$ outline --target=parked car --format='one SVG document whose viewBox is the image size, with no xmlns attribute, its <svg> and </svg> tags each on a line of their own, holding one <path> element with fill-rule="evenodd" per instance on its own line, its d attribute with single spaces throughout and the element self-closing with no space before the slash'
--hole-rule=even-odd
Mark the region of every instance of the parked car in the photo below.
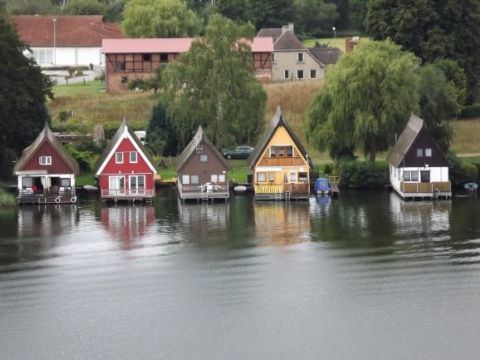
<svg viewBox="0 0 480 360">
<path fill-rule="evenodd" d="M 253 147 L 245 145 L 241 145 L 239 146 L 238 146 L 233 149 L 228 150 L 224 150 L 223 153 L 224 157 L 228 159 L 247 159 L 253 151 L 254 149 Z"/>
</svg>

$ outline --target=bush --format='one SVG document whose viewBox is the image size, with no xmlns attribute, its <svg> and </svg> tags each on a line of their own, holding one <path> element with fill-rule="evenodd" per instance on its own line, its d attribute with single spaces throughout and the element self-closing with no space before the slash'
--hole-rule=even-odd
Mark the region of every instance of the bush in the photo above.
<svg viewBox="0 0 480 360">
<path fill-rule="evenodd" d="M 366 188 L 370 189 L 383 187 L 389 182 L 388 175 L 388 164 L 384 161 L 378 161 L 373 163 L 368 161 L 348 161 L 340 163 L 340 186 L 355 189 Z"/>
<path fill-rule="evenodd" d="M 480 103 L 475 103 L 475 104 L 468 106 L 464 107 L 461 112 L 460 114 L 462 118 L 471 118 L 480 117 Z"/>
<path fill-rule="evenodd" d="M 14 195 L 9 193 L 3 189 L 4 188 L 0 186 L 0 207 L 15 206 L 16 204 L 16 199 Z"/>
<path fill-rule="evenodd" d="M 468 162 L 463 161 L 456 156 L 453 152 L 449 152 L 447 156 L 447 160 L 449 163 L 450 172 L 449 176 L 452 183 L 455 187 L 460 187 L 464 184 L 470 182 L 478 182 L 480 178 L 479 174 L 479 170 L 480 164 L 476 164 Z"/>
</svg>

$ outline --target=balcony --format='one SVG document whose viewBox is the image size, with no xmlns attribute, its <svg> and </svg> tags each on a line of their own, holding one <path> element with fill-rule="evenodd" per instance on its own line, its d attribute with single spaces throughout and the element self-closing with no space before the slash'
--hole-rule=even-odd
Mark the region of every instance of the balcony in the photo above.
<svg viewBox="0 0 480 360">
<path fill-rule="evenodd" d="M 138 199 L 153 198 L 155 194 L 153 190 L 144 189 L 132 190 L 128 189 L 120 190 L 106 189 L 102 189 L 101 194 L 102 199 L 114 199 L 121 200 Z"/>
<path fill-rule="evenodd" d="M 400 188 L 401 192 L 407 194 L 426 194 L 439 192 L 440 193 L 451 193 L 451 182 L 438 182 L 424 183 L 400 182 Z"/>
<path fill-rule="evenodd" d="M 298 184 L 255 184 L 255 194 L 276 194 L 281 193 L 302 194 L 309 194 L 309 183 L 302 183 Z"/>
<path fill-rule="evenodd" d="M 292 157 L 287 156 L 283 157 L 264 157 L 257 166 L 301 166 L 306 165 L 304 161 L 301 157 Z"/>
<path fill-rule="evenodd" d="M 210 183 L 194 185 L 185 185 L 178 182 L 177 187 L 179 196 L 182 200 L 195 199 L 229 199 L 229 184 L 216 184 Z"/>
</svg>

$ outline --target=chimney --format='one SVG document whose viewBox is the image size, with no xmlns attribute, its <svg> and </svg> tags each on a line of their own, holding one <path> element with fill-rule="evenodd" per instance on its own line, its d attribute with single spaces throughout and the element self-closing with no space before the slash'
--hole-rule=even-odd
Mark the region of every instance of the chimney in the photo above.
<svg viewBox="0 0 480 360">
<path fill-rule="evenodd" d="M 355 37 L 350 37 L 345 39 L 345 52 L 347 53 L 351 53 L 354 49 L 357 44 L 358 46 L 359 41 L 359 37 L 357 36 L 353 36 Z"/>
<path fill-rule="evenodd" d="M 283 25 L 281 31 L 282 29 L 282 36 L 285 32 L 289 31 L 293 33 L 294 35 L 294 24 L 292 23 L 288 23 L 287 25 Z"/>
</svg>

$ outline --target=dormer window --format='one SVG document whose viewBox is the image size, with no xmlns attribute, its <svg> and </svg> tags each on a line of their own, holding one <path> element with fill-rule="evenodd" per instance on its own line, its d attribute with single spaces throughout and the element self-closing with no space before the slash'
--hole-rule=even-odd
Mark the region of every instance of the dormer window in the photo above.
<svg viewBox="0 0 480 360">
<path fill-rule="evenodd" d="M 118 164 L 123 164 L 124 160 L 123 159 L 123 152 L 116 152 L 115 155 L 115 163 Z"/>
<path fill-rule="evenodd" d="M 40 156 L 39 159 L 39 164 L 43 166 L 48 166 L 52 165 L 52 156 Z"/>
</svg>

